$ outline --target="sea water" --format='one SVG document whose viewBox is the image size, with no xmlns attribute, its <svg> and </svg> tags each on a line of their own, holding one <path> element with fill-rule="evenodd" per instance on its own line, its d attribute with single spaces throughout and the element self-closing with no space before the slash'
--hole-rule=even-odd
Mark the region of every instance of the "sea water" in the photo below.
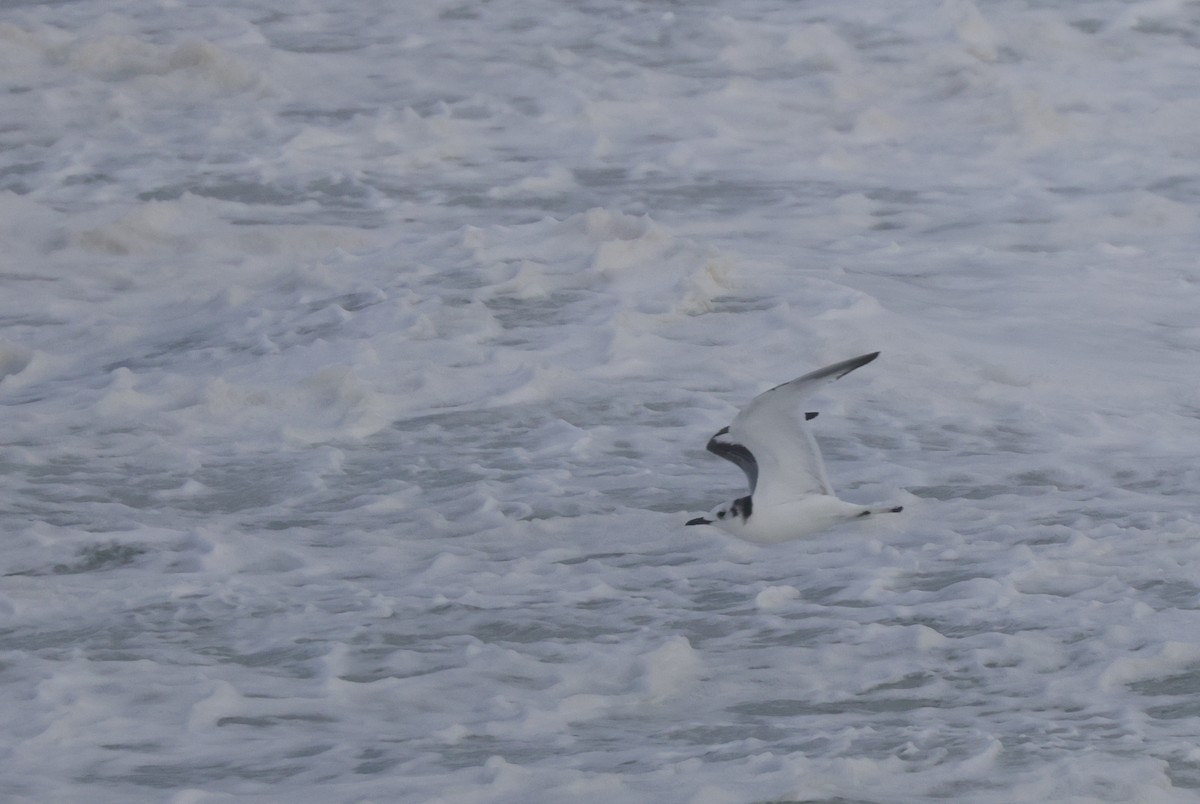
<svg viewBox="0 0 1200 804">
<path fill-rule="evenodd" d="M 0 3 L 0 792 L 3 802 L 644 802 L 1195 801 L 1200 795 L 1200 394 L 1199 390 L 1200 9 L 1186 2 L 884 2 L 493 0 L 488 2 L 68 0 Z M 755 393 L 826 364 L 878 349 L 883 356 L 810 400 L 833 484 L 846 500 L 903 504 L 905 513 L 766 548 L 683 522 L 746 490 L 739 470 L 703 448 Z"/>
</svg>

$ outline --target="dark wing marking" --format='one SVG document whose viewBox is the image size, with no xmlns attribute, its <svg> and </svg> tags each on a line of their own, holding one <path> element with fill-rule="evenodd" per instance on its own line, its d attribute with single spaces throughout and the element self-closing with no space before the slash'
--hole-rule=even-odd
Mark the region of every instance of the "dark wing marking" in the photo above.
<svg viewBox="0 0 1200 804">
<path fill-rule="evenodd" d="M 805 420 L 810 421 L 818 416 L 818 412 L 814 412 L 810 411 L 805 413 Z"/>
<path fill-rule="evenodd" d="M 724 427 L 711 438 L 707 445 L 707 450 L 734 463 L 743 470 L 747 477 L 751 494 L 755 491 L 758 475 L 758 465 L 751 451 L 744 446 L 730 441 L 720 441 L 720 437 L 728 434 L 730 427 Z"/>
<path fill-rule="evenodd" d="M 827 366 L 809 373 L 789 382 L 771 389 L 781 388 L 785 386 L 819 380 L 828 378 L 837 379 L 842 377 L 854 370 L 871 362 L 881 353 L 877 351 Z"/>
<path fill-rule="evenodd" d="M 753 506 L 752 495 L 748 495 L 737 499 L 733 501 L 730 511 L 735 516 L 741 516 L 744 522 L 748 521 L 752 513 Z"/>
</svg>

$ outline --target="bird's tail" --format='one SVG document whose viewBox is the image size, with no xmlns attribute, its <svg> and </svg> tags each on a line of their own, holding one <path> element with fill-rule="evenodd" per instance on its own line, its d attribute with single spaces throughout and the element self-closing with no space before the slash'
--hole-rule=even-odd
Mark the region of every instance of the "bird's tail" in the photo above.
<svg viewBox="0 0 1200 804">
<path fill-rule="evenodd" d="M 861 517 L 884 513 L 899 513 L 903 510 L 903 506 L 898 506 L 884 505 L 864 508 L 864 510 L 858 515 Z"/>
</svg>

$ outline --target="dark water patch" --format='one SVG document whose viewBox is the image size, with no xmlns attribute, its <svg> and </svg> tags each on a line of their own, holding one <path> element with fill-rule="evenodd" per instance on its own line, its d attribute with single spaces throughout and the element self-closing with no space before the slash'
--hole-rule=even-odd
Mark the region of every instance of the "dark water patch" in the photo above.
<svg viewBox="0 0 1200 804">
<path fill-rule="evenodd" d="M 230 716 L 219 718 L 216 722 L 217 727 L 232 726 L 246 726 L 256 728 L 263 728 L 278 725 L 285 725 L 292 722 L 319 723 L 327 723 L 336 722 L 336 718 L 327 715 L 311 714 L 285 714 L 283 715 L 257 716 Z"/>
<path fill-rule="evenodd" d="M 1200 762 L 1184 760 L 1177 757 L 1167 759 L 1167 774 L 1172 784 L 1177 787 L 1187 789 L 1200 789 Z"/>
<path fill-rule="evenodd" d="M 88 784 L 100 782 L 124 782 L 140 786 L 163 790 L 196 787 L 205 789 L 232 779 L 268 784 L 280 783 L 308 769 L 308 765 L 298 764 L 266 765 L 259 767 L 244 765 L 216 764 L 189 765 L 179 764 L 150 764 L 137 767 L 127 774 L 107 777 L 91 776 L 78 779 L 79 783 Z"/>
<path fill-rule="evenodd" d="M 114 541 L 81 546 L 76 552 L 76 560 L 69 562 L 57 563 L 45 568 L 36 568 L 8 573 L 7 576 L 26 576 L 69 575 L 110 570 L 133 564 L 140 557 L 150 551 L 146 545 L 121 543 Z"/>
<path fill-rule="evenodd" d="M 753 717 L 798 717 L 828 715 L 863 714 L 899 714 L 927 708 L 938 708 L 944 705 L 944 701 L 936 699 L 912 698 L 887 698 L 876 700 L 856 699 L 852 700 L 817 703 L 794 699 L 775 699 L 732 705 L 725 710 L 732 713 Z"/>
<path fill-rule="evenodd" d="M 1142 695 L 1153 696 L 1195 696 L 1200 695 L 1200 665 L 1181 673 L 1166 677 L 1135 682 L 1128 685 L 1130 690 Z M 1196 705 L 1200 707 L 1200 699 Z"/>
<path fill-rule="evenodd" d="M 668 731 L 664 736 L 671 741 L 700 746 L 718 746 L 750 740 L 759 740 L 765 742 L 777 742 L 786 738 L 790 732 L 772 725 L 759 722 L 740 722 L 709 725 L 696 724 Z"/>
<path fill-rule="evenodd" d="M 1157 720 L 1175 720 L 1200 718 L 1200 700 L 1186 699 L 1165 705 L 1148 707 L 1145 711 L 1146 715 Z"/>
<path fill-rule="evenodd" d="M 196 649 L 195 654 L 215 658 L 222 663 L 234 664 L 250 668 L 258 668 L 276 674 L 283 674 L 290 678 L 314 678 L 318 673 L 306 664 L 327 654 L 327 650 L 324 645 L 316 643 L 305 645 L 291 645 L 248 652 L 240 652 L 226 647 L 216 646 Z"/>
<path fill-rule="evenodd" d="M 1158 610 L 1163 610 L 1172 608 L 1192 610 L 1200 608 L 1200 587 L 1190 581 L 1181 579 L 1171 579 L 1169 580 L 1153 580 L 1142 583 L 1136 583 L 1132 586 L 1139 594 L 1140 600 Z"/>
</svg>

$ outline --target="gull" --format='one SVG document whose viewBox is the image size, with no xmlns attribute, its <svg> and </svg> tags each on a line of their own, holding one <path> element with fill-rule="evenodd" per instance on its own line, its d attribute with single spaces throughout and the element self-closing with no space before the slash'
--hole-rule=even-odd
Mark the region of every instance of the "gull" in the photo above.
<svg viewBox="0 0 1200 804">
<path fill-rule="evenodd" d="M 746 540 L 763 543 L 777 543 L 802 537 L 834 525 L 875 514 L 901 512 L 902 506 L 864 506 L 840 500 L 831 488 L 818 447 L 806 422 L 818 416 L 815 412 L 800 413 L 800 401 L 821 387 L 876 359 L 878 351 L 821 368 L 761 393 L 737 414 L 731 424 L 718 431 L 708 442 L 707 450 L 738 465 L 746 474 L 751 493 L 715 508 L 705 516 L 689 520 L 686 525 L 713 525 Z"/>
</svg>

